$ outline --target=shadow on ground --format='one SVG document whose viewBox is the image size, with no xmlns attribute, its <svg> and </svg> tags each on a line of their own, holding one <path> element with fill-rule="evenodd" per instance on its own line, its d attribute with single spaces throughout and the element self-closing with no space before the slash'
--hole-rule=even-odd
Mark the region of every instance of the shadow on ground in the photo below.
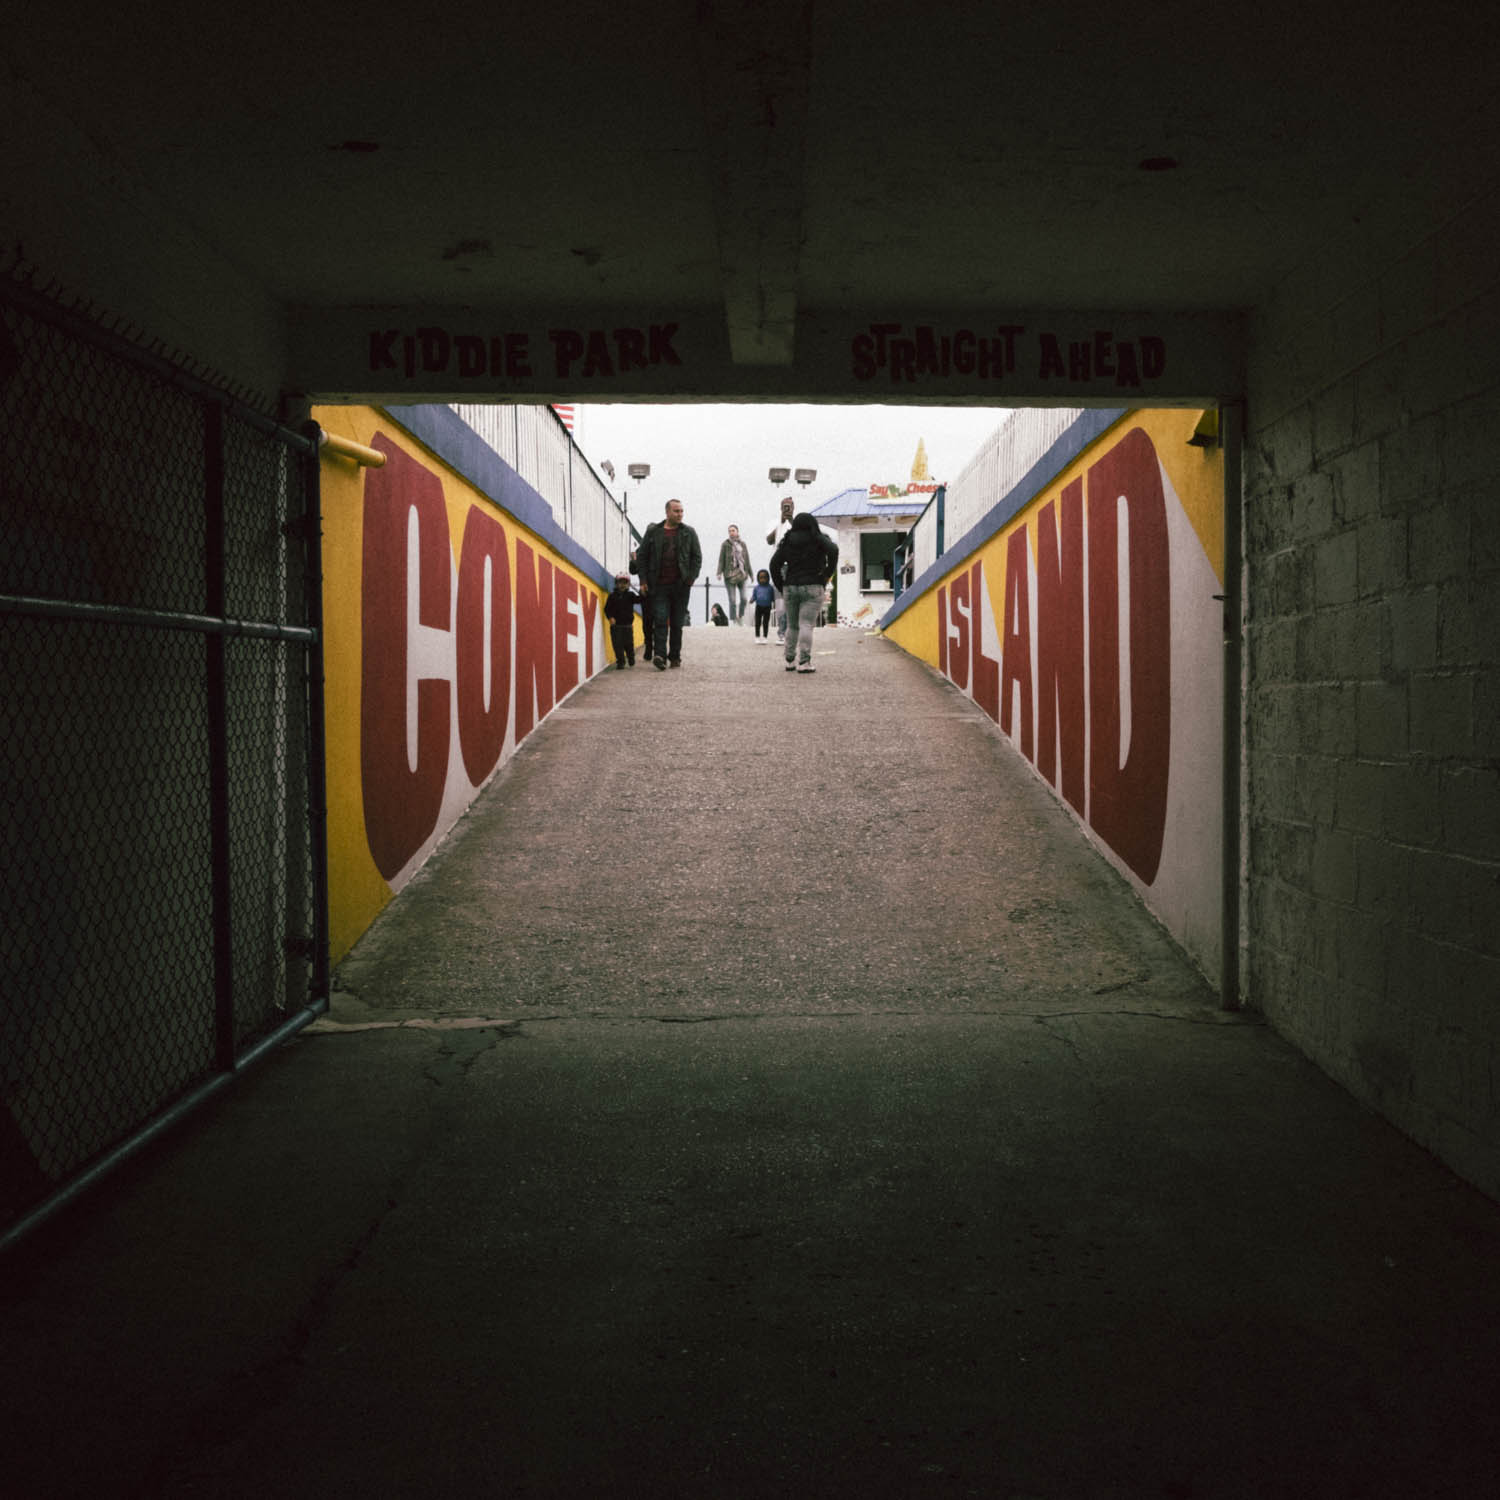
<svg viewBox="0 0 1500 1500">
<path fill-rule="evenodd" d="M 8 1261 L 3 1304 L 8 1495 L 196 1496 L 985 1496 L 1012 1500 L 1472 1496 L 1490 1492 L 1500 1456 L 1492 1399 L 1500 1384 L 1500 1211 L 1360 1107 L 1252 1018 L 1223 1015 L 1206 986 L 979 715 L 893 647 L 830 630 L 812 679 L 780 674 L 774 650 L 694 630 L 680 674 L 606 673 L 555 713 L 343 967 L 333 1014 Z"/>
</svg>

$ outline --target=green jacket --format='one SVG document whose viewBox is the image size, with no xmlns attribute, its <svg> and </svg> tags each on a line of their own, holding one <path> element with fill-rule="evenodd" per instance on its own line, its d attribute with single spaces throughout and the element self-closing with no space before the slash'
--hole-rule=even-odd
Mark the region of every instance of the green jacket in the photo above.
<svg viewBox="0 0 1500 1500">
<path fill-rule="evenodd" d="M 637 571 L 641 582 L 649 588 L 657 585 L 663 549 L 672 535 L 662 522 L 654 522 L 648 527 L 637 551 Z M 679 581 L 690 584 L 698 577 L 702 567 L 702 554 L 700 542 L 694 529 L 684 523 L 675 530 Z"/>
</svg>

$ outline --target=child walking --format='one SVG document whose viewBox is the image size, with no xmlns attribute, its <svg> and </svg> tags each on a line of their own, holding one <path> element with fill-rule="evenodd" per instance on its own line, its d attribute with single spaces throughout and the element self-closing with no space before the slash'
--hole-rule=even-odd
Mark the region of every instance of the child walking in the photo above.
<svg viewBox="0 0 1500 1500">
<path fill-rule="evenodd" d="M 754 618 L 754 638 L 757 643 L 769 639 L 769 622 L 776 600 L 775 590 L 770 580 L 770 575 L 766 569 L 760 569 L 757 574 L 752 594 L 755 609 Z"/>
<path fill-rule="evenodd" d="M 614 651 L 617 670 L 623 670 L 628 663 L 632 668 L 635 663 L 634 640 L 635 607 L 641 600 L 641 596 L 631 589 L 629 574 L 619 572 L 616 576 L 613 591 L 608 595 L 604 605 L 604 613 L 610 624 L 611 643 Z"/>
</svg>

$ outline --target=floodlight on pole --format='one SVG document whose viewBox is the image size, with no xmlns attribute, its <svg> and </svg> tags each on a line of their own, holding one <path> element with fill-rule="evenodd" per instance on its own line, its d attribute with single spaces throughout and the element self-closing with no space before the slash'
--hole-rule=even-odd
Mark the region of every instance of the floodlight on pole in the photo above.
<svg viewBox="0 0 1500 1500">
<path fill-rule="evenodd" d="M 650 464 L 636 462 L 627 464 L 627 472 L 631 480 L 638 483 L 642 482 L 650 475 Z M 621 512 L 628 514 L 628 491 L 623 491 L 622 496 Z M 611 467 L 611 477 L 613 477 L 613 471 Z"/>
<path fill-rule="evenodd" d="M 791 472 L 787 467 L 773 467 L 769 469 L 769 481 L 775 486 L 779 486 L 785 483 Z"/>
<path fill-rule="evenodd" d="M 816 478 L 817 470 L 810 468 L 800 468 L 795 471 L 795 480 L 799 485 L 806 486 L 812 483 Z"/>
</svg>

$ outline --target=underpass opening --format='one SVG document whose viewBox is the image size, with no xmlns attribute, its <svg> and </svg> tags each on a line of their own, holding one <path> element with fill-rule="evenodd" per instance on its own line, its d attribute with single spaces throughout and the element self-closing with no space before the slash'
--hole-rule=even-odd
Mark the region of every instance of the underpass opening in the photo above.
<svg viewBox="0 0 1500 1500">
<path fill-rule="evenodd" d="M 566 425 L 552 407 L 466 406 L 317 407 L 326 429 L 387 451 L 386 469 L 324 464 L 329 765 L 330 803 L 334 954 L 340 957 L 429 857 L 488 780 L 553 709 L 611 663 L 603 605 L 614 578 L 669 498 L 684 499 L 703 551 L 693 624 L 729 598 L 715 572 L 731 523 L 751 547 L 752 574 L 768 561 L 781 501 L 810 511 L 840 547 L 833 621 L 847 629 L 879 631 L 980 709 L 1232 1006 L 1236 1002 L 1237 766 L 1224 727 L 1239 711 L 1224 681 L 1238 619 L 1224 503 L 1226 462 L 1212 403 L 1158 407 L 922 408 L 574 402 Z M 825 461 L 797 426 L 865 419 L 902 457 Z M 940 429 L 956 419 L 973 450 L 958 459 Z M 754 458 L 737 454 L 738 433 L 757 430 Z M 715 461 L 730 463 L 730 479 L 711 481 Z M 386 540 L 370 552 L 371 517 Z"/>
</svg>

